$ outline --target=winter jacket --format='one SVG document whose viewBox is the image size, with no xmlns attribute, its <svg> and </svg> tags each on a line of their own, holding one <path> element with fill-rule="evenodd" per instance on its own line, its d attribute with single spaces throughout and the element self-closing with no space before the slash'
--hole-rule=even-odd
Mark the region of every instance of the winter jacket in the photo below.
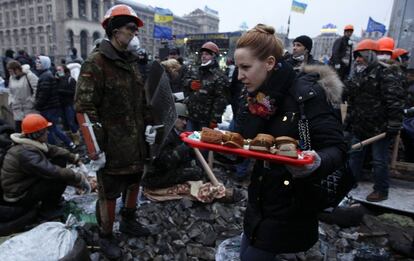
<svg viewBox="0 0 414 261">
<path fill-rule="evenodd" d="M 55 78 L 50 70 L 45 70 L 41 72 L 40 71 L 37 87 L 35 102 L 35 107 L 39 112 L 44 111 L 52 109 L 60 108 L 60 104 L 59 97 L 57 89 L 57 83 Z"/>
<path fill-rule="evenodd" d="M 67 107 L 65 106 L 73 105 L 74 101 L 75 92 L 76 86 L 76 80 L 70 76 L 66 76 L 62 77 L 57 78 L 57 89 L 61 106 Z"/>
<path fill-rule="evenodd" d="M 79 157 L 71 153 L 67 150 L 56 146 L 43 143 L 26 138 L 22 134 L 14 133 L 11 137 L 15 145 L 9 149 L 5 157 L 1 171 L 1 184 L 3 191 L 3 197 L 6 202 L 15 202 L 24 197 L 31 186 L 42 179 L 54 179 L 66 182 L 69 185 L 77 185 L 81 180 L 81 175 L 74 172 L 70 169 L 60 167 L 51 163 L 50 159 L 57 158 L 63 158 L 70 162 L 75 162 Z"/>
<path fill-rule="evenodd" d="M 349 73 L 351 68 L 352 62 L 352 44 L 350 44 L 350 40 L 348 37 L 344 36 L 335 40 L 332 50 L 332 55 L 330 61 L 330 65 L 332 65 L 337 71 L 340 77 L 340 78 L 344 80 Z"/>
<path fill-rule="evenodd" d="M 213 121 L 221 124 L 221 118 L 228 103 L 228 79 L 220 69 L 215 61 L 214 61 L 208 65 L 199 67 L 198 75 L 192 75 L 191 80 L 199 80 L 201 84 L 201 88 L 198 90 L 192 90 L 190 86 L 186 86 L 189 94 L 186 101 L 191 121 L 206 123 Z M 191 82 L 186 81 L 191 85 Z"/>
<path fill-rule="evenodd" d="M 248 203 L 244 219 L 244 232 L 253 246 L 259 249 L 275 253 L 289 253 L 306 251 L 318 241 L 318 219 L 317 221 L 319 191 L 313 184 L 320 184 L 320 179 L 331 173 L 344 163 L 345 158 L 346 146 L 343 138 L 341 120 L 335 113 L 331 104 L 340 102 L 342 89 L 342 85 L 335 72 L 326 66 L 305 66 L 302 72 L 296 76 L 290 65 L 282 62 L 265 83 L 254 93 L 250 93 L 248 98 L 240 108 L 237 117 L 239 132 L 246 138 L 253 138 L 259 133 L 266 133 L 275 137 L 282 136 L 289 136 L 299 140 L 298 123 L 300 116 L 299 104 L 303 104 L 305 114 L 309 122 L 309 126 L 312 149 L 316 151 L 321 158 L 321 166 L 307 177 L 295 180 L 284 165 L 273 162 L 256 161 L 248 190 Z M 256 96 L 258 102 L 271 109 L 259 114 L 254 108 L 260 105 L 256 103 L 250 103 L 252 94 Z"/>
<path fill-rule="evenodd" d="M 399 128 L 402 123 L 403 110 L 405 106 L 405 101 L 407 94 L 403 87 L 397 72 L 400 69 L 394 65 L 389 65 L 381 62 L 377 62 L 372 64 L 362 72 L 354 75 L 350 80 L 346 81 L 346 86 L 344 96 L 347 97 L 348 107 L 346 121 L 345 119 L 347 129 L 359 138 L 363 140 L 379 134 L 387 130 L 387 127 Z"/>
<path fill-rule="evenodd" d="M 92 53 L 82 65 L 75 96 L 75 108 L 77 112 L 87 113 L 91 121 L 98 124 L 94 124 L 94 129 L 100 148 L 105 152 L 106 158 L 105 173 L 114 175 L 131 174 L 143 171 L 144 160 L 147 156 L 144 132 L 146 124 L 151 124 L 150 112 L 145 103 L 144 85 L 140 75 L 136 59 L 118 52 L 108 40 L 103 40 L 97 50 Z"/>
<path fill-rule="evenodd" d="M 28 65 L 22 65 L 23 75 L 19 77 L 11 76 L 9 82 L 9 93 L 8 100 L 9 106 L 12 110 L 13 114 L 14 121 L 20 121 L 28 114 L 34 111 L 34 106 L 35 96 L 37 88 L 38 80 L 37 76 L 32 73 Z"/>
</svg>

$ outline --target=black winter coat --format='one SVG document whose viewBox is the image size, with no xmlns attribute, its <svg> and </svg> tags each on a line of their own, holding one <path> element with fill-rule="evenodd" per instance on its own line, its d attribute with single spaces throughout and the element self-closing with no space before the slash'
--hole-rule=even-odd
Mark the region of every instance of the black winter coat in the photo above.
<svg viewBox="0 0 414 261">
<path fill-rule="evenodd" d="M 35 109 L 39 111 L 43 111 L 51 109 L 60 108 L 60 104 L 58 92 L 56 79 L 53 75 L 51 71 L 47 70 L 43 70 L 39 75 L 38 83 L 37 88 L 35 99 Z"/>
<path fill-rule="evenodd" d="M 263 250 L 275 253 L 288 253 L 305 251 L 312 247 L 318 239 L 318 223 L 317 216 L 319 209 L 318 203 L 319 191 L 313 184 L 318 183 L 321 178 L 331 173 L 341 165 L 345 159 L 346 146 L 343 138 L 341 120 L 335 113 L 330 102 L 340 102 L 342 85 L 335 73 L 328 66 L 305 66 L 302 72 L 296 77 L 291 66 L 285 63 L 280 63 L 278 69 L 273 72 L 269 80 L 257 90 L 257 94 L 261 92 L 273 99 L 276 109 L 273 115 L 269 117 L 262 117 L 253 114 L 246 104 L 240 108 L 237 118 L 238 131 L 246 138 L 253 138 L 259 133 L 264 133 L 276 136 L 288 136 L 298 139 L 299 101 L 303 101 L 306 116 L 309 121 L 310 135 L 313 150 L 317 152 L 321 158 L 321 166 L 307 178 L 293 179 L 290 173 L 283 164 L 272 163 L 268 164 L 258 160 L 254 167 L 248 192 L 249 196 L 244 222 L 244 232 L 253 246 Z M 319 85 L 323 81 L 328 84 Z"/>
<path fill-rule="evenodd" d="M 70 76 L 65 76 L 57 79 L 57 84 L 58 92 L 60 103 L 62 106 L 66 106 L 73 105 L 74 103 L 74 99 L 76 87 L 76 80 Z"/>
</svg>

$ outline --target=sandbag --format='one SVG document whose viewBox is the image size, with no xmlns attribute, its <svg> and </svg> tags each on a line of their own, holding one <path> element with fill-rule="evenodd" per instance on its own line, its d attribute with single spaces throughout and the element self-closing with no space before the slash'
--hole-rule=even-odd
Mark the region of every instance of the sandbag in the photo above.
<svg viewBox="0 0 414 261">
<path fill-rule="evenodd" d="M 68 255 L 73 250 L 75 242 L 78 237 L 77 231 L 73 227 L 68 227 L 64 224 L 59 222 L 48 222 L 41 224 L 29 231 L 14 237 L 4 242 L 0 247 L 0 260 L 27 261 L 56 261 Z"/>
</svg>

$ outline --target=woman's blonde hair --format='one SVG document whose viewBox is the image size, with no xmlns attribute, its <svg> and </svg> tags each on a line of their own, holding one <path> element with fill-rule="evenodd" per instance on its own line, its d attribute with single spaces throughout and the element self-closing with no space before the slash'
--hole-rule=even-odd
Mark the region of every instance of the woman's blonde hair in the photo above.
<svg viewBox="0 0 414 261">
<path fill-rule="evenodd" d="M 179 71 L 181 68 L 181 64 L 175 59 L 169 59 L 160 63 L 165 67 L 166 70 L 170 72 L 170 73 L 174 78 L 178 76 Z"/>
<path fill-rule="evenodd" d="M 241 36 L 237 42 L 236 49 L 241 48 L 248 48 L 252 50 L 254 56 L 263 61 L 270 56 L 274 56 L 276 60 L 280 60 L 283 56 L 283 51 L 284 49 L 282 41 L 275 35 L 275 31 L 273 27 L 262 24 L 257 24 L 254 28 L 248 31 Z"/>
</svg>

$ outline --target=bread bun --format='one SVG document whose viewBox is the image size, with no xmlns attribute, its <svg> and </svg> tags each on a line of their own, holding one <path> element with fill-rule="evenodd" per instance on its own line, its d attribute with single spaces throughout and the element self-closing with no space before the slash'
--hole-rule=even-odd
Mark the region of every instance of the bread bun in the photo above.
<svg viewBox="0 0 414 261">
<path fill-rule="evenodd" d="M 275 144 L 276 146 L 280 144 L 287 143 L 293 143 L 297 145 L 298 145 L 298 141 L 295 139 L 291 137 L 285 136 L 280 136 L 275 138 Z"/>
<path fill-rule="evenodd" d="M 275 139 L 275 145 L 276 149 L 275 150 L 276 154 L 289 157 L 296 158 L 298 157 L 297 149 L 298 143 L 296 139 L 286 136 L 280 136 Z"/>
<path fill-rule="evenodd" d="M 239 133 L 231 132 L 225 132 L 223 136 L 223 140 L 224 144 L 223 145 L 228 147 L 237 148 L 243 148 L 244 143 L 244 139 Z"/>
<path fill-rule="evenodd" d="M 223 133 L 220 131 L 215 130 L 207 128 L 202 128 L 200 140 L 203 142 L 217 144 L 222 144 L 223 138 Z"/>
<path fill-rule="evenodd" d="M 250 142 L 249 147 L 250 150 L 265 152 L 269 152 L 271 146 L 272 147 L 274 143 L 274 138 L 272 135 L 266 134 L 259 134 Z"/>
</svg>

